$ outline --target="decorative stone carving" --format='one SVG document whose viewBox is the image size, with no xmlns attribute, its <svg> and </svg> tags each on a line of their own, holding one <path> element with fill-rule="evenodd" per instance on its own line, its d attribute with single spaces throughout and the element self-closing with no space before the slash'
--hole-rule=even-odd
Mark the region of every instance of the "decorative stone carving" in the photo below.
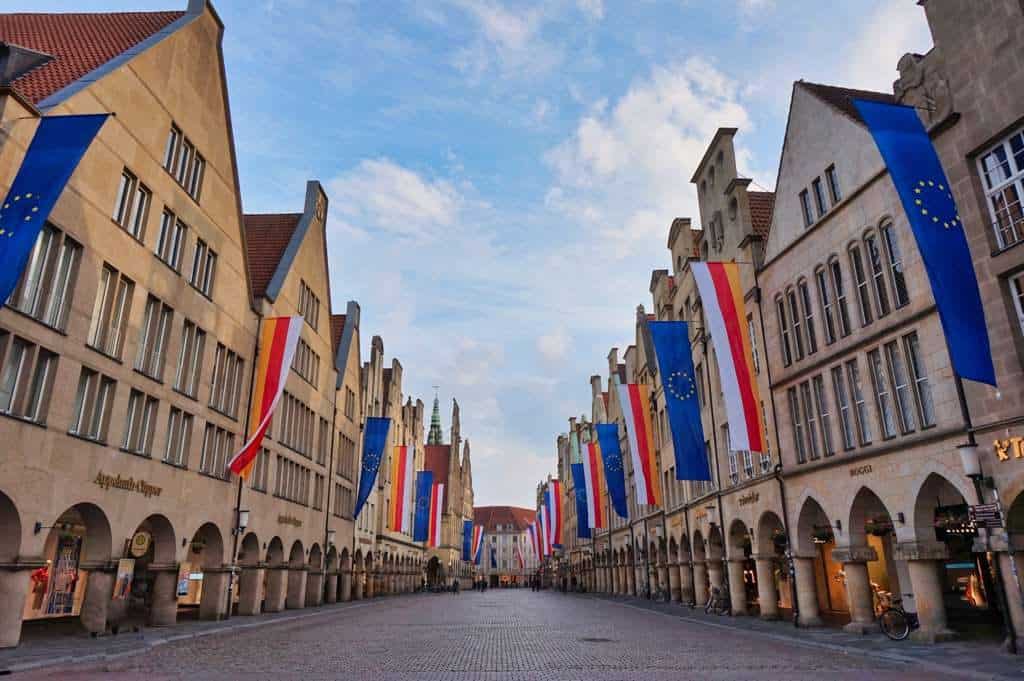
<svg viewBox="0 0 1024 681">
<path fill-rule="evenodd" d="M 936 69 L 926 57 L 918 54 L 907 53 L 898 61 L 900 77 L 894 84 L 895 96 L 901 103 L 916 107 L 926 127 L 934 126 L 951 115 L 954 111 L 952 97 L 948 80 L 941 72 Z"/>
</svg>

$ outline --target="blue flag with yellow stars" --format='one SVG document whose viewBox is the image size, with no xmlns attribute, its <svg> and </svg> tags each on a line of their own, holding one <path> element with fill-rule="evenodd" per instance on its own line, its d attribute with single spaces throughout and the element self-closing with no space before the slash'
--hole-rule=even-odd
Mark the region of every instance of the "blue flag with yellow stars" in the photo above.
<svg viewBox="0 0 1024 681">
<path fill-rule="evenodd" d="M 464 520 L 463 531 L 462 556 L 462 560 L 467 562 L 471 560 L 471 548 L 473 529 L 473 520 Z"/>
<path fill-rule="evenodd" d="M 628 519 L 628 510 L 625 477 L 617 424 L 596 424 L 597 435 L 602 457 L 607 489 L 614 509 L 621 518 Z"/>
<path fill-rule="evenodd" d="M 417 473 L 416 482 L 416 490 L 414 514 L 414 522 L 413 541 L 420 542 L 428 541 L 429 532 L 430 499 L 433 486 L 433 471 L 424 470 Z"/>
<path fill-rule="evenodd" d="M 669 424 L 672 435 L 677 480 L 711 481 L 711 477 L 702 425 L 696 377 L 692 361 L 691 348 L 687 323 L 679 321 L 651 321 L 648 325 L 660 372 Z"/>
<path fill-rule="evenodd" d="M 370 494 L 379 469 L 392 419 L 383 417 L 368 417 L 365 422 L 362 462 L 356 504 L 353 517 L 357 519 Z"/>
<path fill-rule="evenodd" d="M 571 463 L 571 471 L 575 495 L 577 526 L 577 538 L 583 538 L 587 539 L 591 538 L 591 532 L 589 524 L 586 520 L 588 517 L 588 505 L 584 467 L 583 463 Z"/>
<path fill-rule="evenodd" d="M 992 385 L 996 383 L 986 323 L 976 276 L 962 222 L 942 166 L 928 134 L 913 107 L 855 99 L 854 104 L 868 127 L 886 164 L 907 216 L 928 275 L 954 370 L 960 377 Z"/>
<path fill-rule="evenodd" d="M 0 204 L 0 304 L 6 301 L 14 290 L 41 229 L 75 169 L 108 115 L 98 114 L 42 117 L 5 200 Z"/>
</svg>

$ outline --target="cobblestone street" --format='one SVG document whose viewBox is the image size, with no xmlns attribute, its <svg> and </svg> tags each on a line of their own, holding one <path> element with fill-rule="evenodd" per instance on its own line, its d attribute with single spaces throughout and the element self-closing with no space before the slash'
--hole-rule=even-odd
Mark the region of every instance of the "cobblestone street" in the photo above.
<svg viewBox="0 0 1024 681">
<path fill-rule="evenodd" d="M 732 627 L 708 626 L 620 602 L 550 592 L 534 593 L 527 590 L 495 590 L 482 594 L 468 591 L 458 595 L 420 595 L 360 604 L 293 621 L 197 638 L 174 641 L 104 662 L 59 669 L 62 678 L 81 680 L 104 678 L 159 680 L 233 678 L 371 679 L 381 681 L 404 679 L 602 679 L 759 679 L 945 679 L 968 678 L 933 666 L 898 662 L 817 645 L 803 645 Z M 54 678 L 58 669 L 48 668 L 16 677 L 26 679 Z"/>
</svg>

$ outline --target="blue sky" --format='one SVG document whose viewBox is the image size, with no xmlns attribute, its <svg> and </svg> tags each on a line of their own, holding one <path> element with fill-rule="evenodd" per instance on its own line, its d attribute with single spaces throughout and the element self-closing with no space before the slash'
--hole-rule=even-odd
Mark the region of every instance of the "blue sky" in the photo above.
<svg viewBox="0 0 1024 681">
<path fill-rule="evenodd" d="M 535 484 L 555 468 L 555 439 L 570 415 L 590 411 L 588 376 L 606 372 L 607 351 L 631 344 L 636 304 L 649 304 L 650 270 L 670 266 L 664 240 L 675 216 L 698 216 L 689 177 L 717 126 L 739 126 L 741 169 L 769 190 L 774 182 L 792 81 L 799 79 L 890 91 L 899 55 L 926 51 L 931 45 L 923 10 L 912 0 L 663 0 L 544 0 L 415 0 L 223 0 L 214 4 L 226 25 L 225 50 L 246 211 L 298 211 L 307 178 L 320 179 L 331 196 L 329 244 L 335 311 L 351 298 L 362 303 L 364 355 L 372 333 L 382 336 L 387 357 L 398 356 L 405 370 L 405 392 L 430 402 L 436 384 L 445 402 L 455 395 L 462 406 L 463 433 L 471 441 L 476 502 L 533 506 Z M 4 11 L 92 11 L 181 8 L 185 0 L 7 0 Z"/>
</svg>

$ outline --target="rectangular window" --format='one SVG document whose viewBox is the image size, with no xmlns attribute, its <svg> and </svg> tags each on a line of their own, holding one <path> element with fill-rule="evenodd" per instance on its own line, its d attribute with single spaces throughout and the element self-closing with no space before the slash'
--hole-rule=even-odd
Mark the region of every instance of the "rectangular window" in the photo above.
<svg viewBox="0 0 1024 681">
<path fill-rule="evenodd" d="M 881 227 L 881 232 L 884 243 L 889 266 L 890 280 L 893 290 L 895 307 L 899 308 L 909 304 L 909 295 L 903 267 L 903 258 L 893 224 L 889 222 Z"/>
<path fill-rule="evenodd" d="M 319 309 L 319 299 L 304 281 L 300 281 L 299 312 L 315 331 L 318 327 Z"/>
<path fill-rule="evenodd" d="M 851 400 L 855 408 L 859 439 L 862 446 L 870 443 L 872 438 L 869 413 L 867 408 L 857 359 L 846 362 L 847 376 Z"/>
<path fill-rule="evenodd" d="M 324 418 L 320 418 L 317 438 L 316 461 L 319 465 L 325 465 L 327 460 L 328 450 L 328 444 L 330 440 L 330 422 Z"/>
<path fill-rule="evenodd" d="M 755 374 L 760 374 L 760 361 L 755 324 L 752 315 L 748 315 L 747 320 L 748 334 L 751 348 L 752 362 Z"/>
<path fill-rule="evenodd" d="M 90 327 L 88 344 L 95 349 L 109 356 L 120 359 L 123 347 L 135 284 L 108 264 L 104 264 L 101 274 L 99 287 L 95 301 Z"/>
<path fill-rule="evenodd" d="M 916 428 L 914 403 L 914 399 L 907 369 L 901 350 L 897 342 L 893 341 L 885 345 L 885 352 L 898 410 L 900 428 L 903 433 L 911 432 Z"/>
<path fill-rule="evenodd" d="M 205 175 L 206 160 L 199 152 L 195 153 L 187 184 L 185 188 L 191 197 L 198 202 L 200 198 L 203 180 Z"/>
<path fill-rule="evenodd" d="M 703 409 L 706 404 L 705 383 L 703 372 L 703 364 L 698 364 L 695 368 L 696 388 L 698 403 L 699 406 Z"/>
<path fill-rule="evenodd" d="M 266 492 L 268 480 L 270 463 L 270 451 L 264 447 L 260 449 L 256 457 L 253 470 L 250 479 L 250 488 L 256 491 Z"/>
<path fill-rule="evenodd" d="M 896 419 L 892 397 L 892 391 L 880 352 L 876 349 L 868 353 L 868 359 L 876 401 L 876 407 L 878 411 L 884 440 L 894 437 L 897 432 Z"/>
<path fill-rule="evenodd" d="M 193 160 L 195 150 L 193 144 L 185 137 L 178 148 L 178 157 L 175 163 L 175 178 L 179 185 L 185 186 L 189 175 Z"/>
<path fill-rule="evenodd" d="M 217 255 L 201 238 L 197 241 L 189 283 L 207 297 L 211 298 L 217 259 Z"/>
<path fill-rule="evenodd" d="M 822 451 L 825 456 L 830 456 L 834 454 L 835 450 L 832 438 L 832 426 L 831 415 L 824 387 L 824 381 L 822 375 L 813 377 L 812 382 L 815 403 L 821 428 L 822 440 Z"/>
<path fill-rule="evenodd" d="M 1024 335 L 1024 272 L 1013 275 L 1009 280 L 1010 291 L 1018 321 L 1019 331 Z"/>
<path fill-rule="evenodd" d="M 820 454 L 818 436 L 818 414 L 812 399 L 810 383 L 806 381 L 800 385 L 800 392 L 801 404 L 806 425 L 808 444 L 808 452 L 811 460 L 816 460 L 820 458 Z"/>
<path fill-rule="evenodd" d="M 83 366 L 77 389 L 73 420 L 71 425 L 70 432 L 81 437 L 105 443 L 109 426 L 110 414 L 116 387 L 115 380 Z"/>
<path fill-rule="evenodd" d="M 313 501 L 312 505 L 315 510 L 322 510 L 323 506 L 325 485 L 325 477 L 319 474 L 315 474 L 314 480 Z"/>
<path fill-rule="evenodd" d="M 126 167 L 122 173 L 113 215 L 113 220 L 135 238 L 140 241 L 144 238 L 147 219 L 152 196 L 151 191 L 134 176 Z"/>
<path fill-rule="evenodd" d="M 836 335 L 833 302 L 830 293 L 825 270 L 820 268 L 815 273 L 815 279 L 824 322 L 825 338 L 826 344 L 831 344 L 836 340 Z"/>
<path fill-rule="evenodd" d="M 798 307 L 796 295 L 792 288 L 786 292 L 786 297 L 793 333 L 795 356 L 795 360 L 801 360 L 804 355 L 804 345 L 801 316 Z"/>
<path fill-rule="evenodd" d="M 861 326 L 867 326 L 873 322 L 873 316 L 869 285 L 861 253 L 859 246 L 854 246 L 849 249 L 851 264 L 854 274 L 861 321 Z"/>
<path fill-rule="evenodd" d="M 1021 202 L 1024 195 L 1024 131 L 1018 131 L 1008 137 L 978 160 L 979 170 L 986 196 L 993 228 L 1000 248 L 1008 248 L 1024 238 L 1024 207 Z"/>
<path fill-rule="evenodd" d="M 777 315 L 780 333 L 780 347 L 784 366 L 788 366 L 792 363 L 793 359 L 790 342 L 790 329 L 785 304 L 781 295 L 776 301 Z M 703 405 L 703 398 L 701 402 Z"/>
<path fill-rule="evenodd" d="M 152 295 L 147 298 L 142 328 L 140 334 L 135 369 L 156 380 L 162 380 L 166 354 L 166 349 L 173 319 L 173 309 Z"/>
<path fill-rule="evenodd" d="M 156 255 L 172 268 L 180 273 L 181 261 L 188 227 L 170 211 L 165 209 L 162 215 L 159 237 L 156 246 Z"/>
<path fill-rule="evenodd" d="M 796 448 L 797 458 L 797 463 L 805 463 L 807 459 L 804 429 L 803 421 L 797 395 L 797 388 L 788 388 L 787 393 L 794 444 Z"/>
<path fill-rule="evenodd" d="M 829 264 L 834 295 L 837 311 L 837 318 L 840 336 L 844 337 L 850 334 L 851 327 L 845 291 L 843 287 L 843 283 L 840 263 L 838 259 L 833 259 Z"/>
<path fill-rule="evenodd" d="M 181 131 L 177 126 L 172 124 L 169 133 L 167 143 L 165 150 L 164 168 L 173 174 L 175 170 L 175 162 L 178 156 L 178 149 L 180 145 L 182 137 Z"/>
<path fill-rule="evenodd" d="M 211 380 L 211 386 L 210 407 L 232 418 L 236 418 L 243 380 L 243 370 L 244 362 L 242 358 L 219 342 L 216 347 L 214 368 Z"/>
<path fill-rule="evenodd" d="M 52 392 L 52 388 L 58 360 L 57 355 L 46 349 L 32 344 L 24 339 L 8 334 L 4 334 L 0 341 L 0 347 L 4 350 L 2 368 L 0 372 L 0 413 L 15 416 L 38 423 L 45 423 Z"/>
<path fill-rule="evenodd" d="M 346 418 L 350 421 L 355 421 L 356 404 L 355 393 L 347 385 L 345 388 L 345 394 L 344 411 Z"/>
<path fill-rule="evenodd" d="M 810 201 L 810 197 L 806 189 L 800 192 L 799 197 L 805 228 L 810 226 L 814 223 L 814 218 Z"/>
<path fill-rule="evenodd" d="M 297 345 L 291 368 L 300 376 L 313 385 L 317 386 L 320 363 L 320 357 L 304 340 L 300 338 Z"/>
<path fill-rule="evenodd" d="M 226 480 L 228 476 L 227 464 L 228 460 L 234 453 L 234 434 L 212 423 L 207 423 L 205 427 L 200 459 L 199 471 L 210 476 Z"/>
<path fill-rule="evenodd" d="M 873 285 L 878 306 L 878 317 L 881 318 L 891 311 L 885 277 L 885 270 L 883 266 L 881 253 L 876 236 L 870 233 L 864 238 L 871 270 Z"/>
<path fill-rule="evenodd" d="M 831 372 L 835 402 L 839 412 L 843 445 L 846 450 L 852 449 L 856 446 L 855 421 L 849 396 L 846 387 L 842 367 L 831 368 Z"/>
<path fill-rule="evenodd" d="M 193 143 L 183 135 L 180 129 L 172 122 L 165 151 L 164 167 L 175 179 L 182 188 L 197 202 L 200 198 L 206 163 L 204 157 L 198 153 Z"/>
<path fill-rule="evenodd" d="M 66 327 L 68 311 L 83 247 L 47 222 L 40 231 L 18 283 L 8 302 L 14 308 L 50 327 L 63 331 Z"/>
<path fill-rule="evenodd" d="M 205 345 L 205 332 L 190 320 L 186 319 L 183 325 L 181 346 L 175 380 L 175 389 L 192 398 L 196 398 L 202 367 L 202 361 Z"/>
<path fill-rule="evenodd" d="M 764 451 L 760 453 L 760 458 L 761 472 L 766 473 L 770 472 L 772 465 L 771 447 L 768 429 L 765 406 L 762 400 L 760 406 L 762 421 L 764 428 L 763 434 L 765 446 Z"/>
<path fill-rule="evenodd" d="M 148 456 L 150 455 L 158 408 L 158 400 L 132 388 L 129 399 L 124 438 L 122 445 L 123 449 L 131 452 Z"/>
<path fill-rule="evenodd" d="M 842 198 L 835 166 L 831 165 L 826 169 L 825 173 L 831 199 L 833 205 L 837 204 Z"/>
<path fill-rule="evenodd" d="M 182 468 L 187 467 L 189 450 L 192 436 L 193 416 L 175 407 L 171 407 L 168 421 L 168 432 L 167 447 L 165 452 L 164 461 L 168 463 Z"/>
<path fill-rule="evenodd" d="M 912 333 L 905 336 L 903 340 L 908 362 L 911 369 L 922 427 L 929 427 L 935 425 L 935 414 L 930 382 L 925 368 L 917 334 Z"/>
<path fill-rule="evenodd" d="M 816 334 L 813 316 L 813 308 L 810 296 L 807 281 L 802 279 L 798 283 L 797 287 L 804 319 L 804 325 L 807 337 L 807 350 L 808 354 L 812 354 L 816 352 L 817 348 L 817 343 Z"/>
<path fill-rule="evenodd" d="M 820 177 L 815 179 L 811 182 L 819 217 L 824 216 L 828 209 L 821 180 Z"/>
</svg>

